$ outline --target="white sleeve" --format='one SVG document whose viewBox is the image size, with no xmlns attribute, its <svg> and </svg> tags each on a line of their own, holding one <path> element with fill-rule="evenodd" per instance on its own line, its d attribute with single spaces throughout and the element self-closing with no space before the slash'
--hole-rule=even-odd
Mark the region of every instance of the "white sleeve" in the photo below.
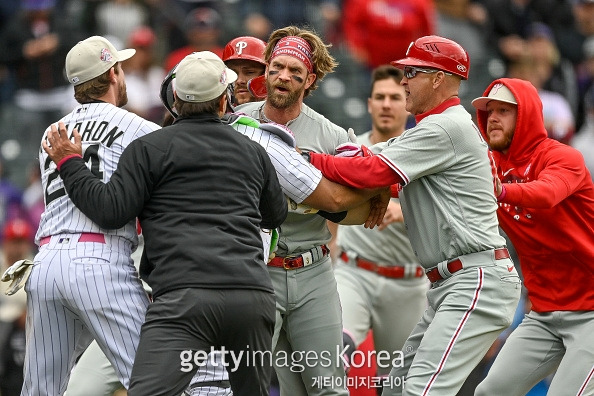
<svg viewBox="0 0 594 396">
<path fill-rule="evenodd" d="M 275 135 L 270 135 L 271 138 L 265 148 L 277 173 L 278 178 L 283 192 L 297 203 L 301 203 L 305 199 L 316 189 L 322 178 L 322 173 L 308 162 L 293 148 L 286 143 L 279 137 Z"/>
</svg>

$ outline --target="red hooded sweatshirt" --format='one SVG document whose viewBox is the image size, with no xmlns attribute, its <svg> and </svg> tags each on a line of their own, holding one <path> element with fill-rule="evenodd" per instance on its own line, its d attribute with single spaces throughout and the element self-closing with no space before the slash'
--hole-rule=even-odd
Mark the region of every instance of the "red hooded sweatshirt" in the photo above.
<svg viewBox="0 0 594 396">
<path fill-rule="evenodd" d="M 505 188 L 505 193 L 501 195 L 498 211 L 500 225 L 510 239 L 518 254 L 526 288 L 534 311 L 543 312 L 566 310 L 594 310 L 594 185 L 580 152 L 569 146 L 548 138 L 543 119 L 542 105 L 536 89 L 528 82 L 523 80 L 502 78 L 493 82 L 485 91 L 484 96 L 489 93 L 493 85 L 501 83 L 508 87 L 516 99 L 518 111 L 515 132 L 507 154 L 493 150 L 498 175 Z M 487 141 L 487 112 L 478 110 L 477 117 L 479 128 Z"/>
</svg>

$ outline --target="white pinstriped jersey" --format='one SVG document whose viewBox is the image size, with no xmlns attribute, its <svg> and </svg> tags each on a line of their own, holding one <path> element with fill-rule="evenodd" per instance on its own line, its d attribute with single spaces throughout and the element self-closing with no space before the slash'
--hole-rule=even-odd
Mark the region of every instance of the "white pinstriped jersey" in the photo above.
<svg viewBox="0 0 594 396">
<path fill-rule="evenodd" d="M 279 137 L 267 131 L 247 125 L 236 123 L 232 125 L 236 130 L 254 141 L 258 142 L 267 152 L 276 171 L 283 192 L 297 203 L 301 203 L 305 199 L 312 194 L 322 179 L 322 175 L 320 171 L 311 165 L 292 147 L 291 147 Z"/>
<path fill-rule="evenodd" d="M 162 127 L 132 113 L 108 103 L 101 102 L 79 105 L 72 112 L 61 119 L 65 124 L 71 136 L 73 128 L 77 128 L 82 139 L 83 156 L 88 166 L 94 174 L 104 182 L 108 181 L 115 170 L 120 156 L 130 142 Z M 63 183 L 55 165 L 41 147 L 40 150 L 40 165 L 45 207 L 36 236 L 37 244 L 42 237 L 65 233 L 77 233 L 88 232 L 122 236 L 131 241 L 135 247 L 137 243 L 136 222 L 132 221 L 124 227 L 116 230 L 108 230 L 102 229 L 85 216 L 71 201 L 65 191 Z M 42 139 L 46 139 L 49 126 L 44 134 Z M 97 208 L 97 210 L 110 210 L 110 208 Z"/>
</svg>

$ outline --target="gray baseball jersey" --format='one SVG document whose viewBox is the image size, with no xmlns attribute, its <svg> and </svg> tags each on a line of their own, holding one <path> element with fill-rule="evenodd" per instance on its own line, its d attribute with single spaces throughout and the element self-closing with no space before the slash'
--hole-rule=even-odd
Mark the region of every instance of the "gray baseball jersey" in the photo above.
<svg viewBox="0 0 594 396">
<path fill-rule="evenodd" d="M 302 358 L 307 353 L 311 362 L 289 360 L 273 361 L 281 389 L 281 395 L 347 395 L 346 385 L 342 382 L 336 383 L 333 379 L 342 380 L 345 374 L 340 355 L 342 348 L 342 327 L 341 308 L 330 258 L 317 253 L 312 265 L 292 270 L 268 266 L 276 296 L 276 321 L 273 339 L 274 357 L 295 357 L 300 354 Z M 318 216 L 290 213 L 281 227 L 277 257 L 295 256 L 308 251 L 319 251 L 321 245 L 327 243 L 331 237 L 324 218 Z M 335 153 L 335 147 L 350 140 L 346 131 L 303 104 L 299 116 L 287 125 L 294 133 L 298 147 L 305 151 Z M 261 111 L 264 101 L 241 105 L 238 110 L 262 121 Z"/>
<path fill-rule="evenodd" d="M 374 152 L 381 150 L 380 157 L 396 172 L 400 175 L 406 184 L 400 195 L 401 204 L 408 233 L 414 251 L 424 268 L 431 268 L 439 262 L 466 254 L 504 246 L 506 240 L 499 234 L 496 213 L 497 206 L 493 191 L 493 177 L 487 154 L 488 149 L 470 115 L 460 104 L 450 107 L 440 114 L 429 115 L 415 127 L 404 132 L 401 136 L 371 147 Z"/>
<path fill-rule="evenodd" d="M 400 194 L 403 213 L 412 247 L 424 268 L 437 268 L 442 279 L 435 281 L 427 294 L 428 308 L 405 343 L 403 363 L 394 365 L 390 373 L 388 386 L 384 386 L 383 395 L 454 395 L 501 332 L 510 325 L 520 296 L 520 279 L 508 254 L 497 254 L 505 244 L 504 238 L 499 235 L 492 173 L 486 145 L 470 115 L 460 104 L 448 106 L 440 113 L 429 114 L 418 120 L 417 126 L 404 132 L 401 136 L 371 147 L 406 183 Z M 450 274 L 448 264 L 454 258 L 461 262 L 463 270 Z"/>
<path fill-rule="evenodd" d="M 28 294 L 27 331 L 27 344 L 22 395 L 55 395 L 63 393 L 76 358 L 95 339 L 117 372 L 120 382 L 127 388 L 142 324 L 149 301 L 130 258 L 133 249 L 137 242 L 136 224 L 132 222 L 121 229 L 109 232 L 100 228 L 79 211 L 69 199 L 55 165 L 41 148 L 40 164 L 46 207 L 35 239 L 40 247 L 25 289 Z M 61 120 L 67 125 L 69 133 L 77 127 L 83 142 L 83 156 L 96 176 L 107 182 L 115 169 L 120 155 L 132 140 L 160 128 L 134 114 L 107 103 L 91 103 L 78 106 Z"/>
<path fill-rule="evenodd" d="M 372 328 L 375 352 L 388 353 L 391 357 L 395 351 L 399 351 L 426 308 L 426 295 L 429 283 L 420 267 L 412 248 L 403 222 L 390 223 L 384 230 L 366 228 L 362 226 L 339 226 L 337 232 L 337 244 L 343 254 L 338 258 L 335 270 L 335 275 L 342 307 L 343 331 L 358 345 L 364 341 L 368 333 Z M 357 267 L 357 262 L 360 258 L 380 266 L 391 267 L 402 267 L 402 278 L 389 278 L 367 269 Z M 387 375 L 391 368 L 390 362 L 380 359 L 376 361 L 379 375 Z M 370 132 L 357 136 L 358 143 L 370 147 L 369 137 Z M 358 364 L 371 363 L 366 361 Z"/>
</svg>

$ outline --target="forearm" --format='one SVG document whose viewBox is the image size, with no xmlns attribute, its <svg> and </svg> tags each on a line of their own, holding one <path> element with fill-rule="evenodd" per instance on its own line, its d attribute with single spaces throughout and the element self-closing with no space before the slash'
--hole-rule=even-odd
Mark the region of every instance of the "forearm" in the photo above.
<svg viewBox="0 0 594 396">
<path fill-rule="evenodd" d="M 312 194 L 309 195 L 302 203 L 317 209 L 329 212 L 338 212 L 348 210 L 360 205 L 367 201 L 378 193 L 376 189 L 355 189 L 333 182 L 323 177 L 322 179 Z"/>
<path fill-rule="evenodd" d="M 135 218 L 135 215 L 130 216 L 126 216 L 123 203 L 123 199 L 118 198 L 118 195 L 112 183 L 106 184 L 96 178 L 86 166 L 82 158 L 78 157 L 73 157 L 62 163 L 60 169 L 60 175 L 63 181 L 69 197 L 76 206 L 88 217 L 102 228 L 111 229 L 115 229 L 120 228 Z"/>
</svg>

